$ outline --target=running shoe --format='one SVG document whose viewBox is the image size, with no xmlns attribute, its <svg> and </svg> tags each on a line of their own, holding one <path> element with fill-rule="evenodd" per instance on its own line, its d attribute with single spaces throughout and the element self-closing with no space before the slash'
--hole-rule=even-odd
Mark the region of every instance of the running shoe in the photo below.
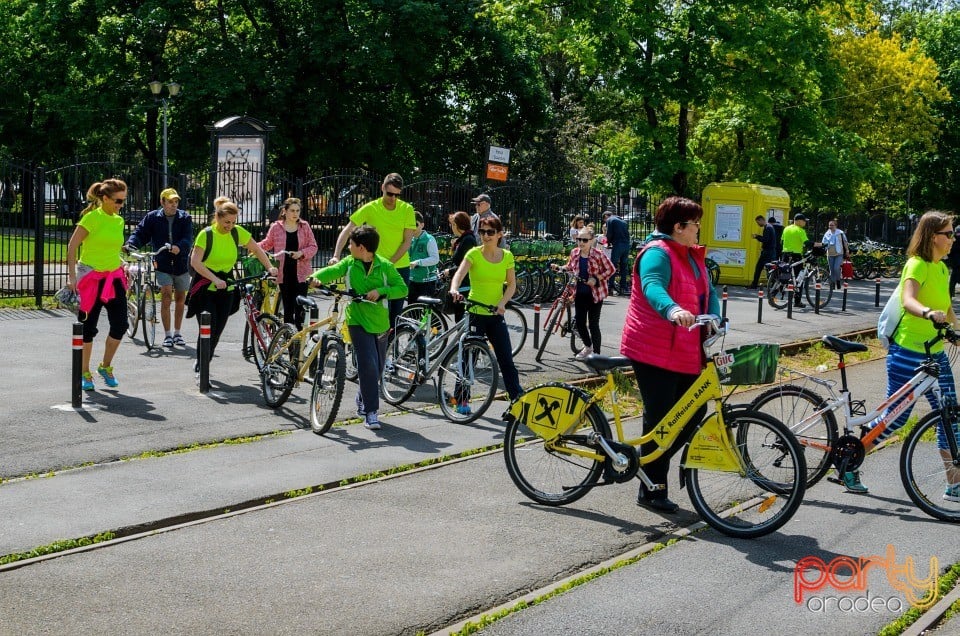
<svg viewBox="0 0 960 636">
<path fill-rule="evenodd" d="M 119 382 L 114 375 L 112 366 L 103 366 L 102 364 L 98 366 L 98 372 L 103 378 L 107 386 L 111 388 L 115 388 L 119 386 Z"/>
<path fill-rule="evenodd" d="M 173 336 L 173 344 L 176 346 L 187 346 L 186 341 L 180 333 L 175 333 Z"/>
<path fill-rule="evenodd" d="M 87 391 L 92 391 L 95 387 L 92 374 L 88 371 L 82 373 L 82 379 L 81 386 L 82 390 Z"/>
<path fill-rule="evenodd" d="M 842 474 L 841 481 L 848 492 L 859 494 L 865 494 L 869 492 L 869 489 L 860 480 L 859 471 L 849 471 Z"/>
<path fill-rule="evenodd" d="M 174 344 L 174 340 L 172 336 L 166 336 L 162 342 L 162 346 L 166 348 L 173 348 Z"/>
<path fill-rule="evenodd" d="M 960 484 L 953 485 L 948 485 L 942 498 L 946 501 L 955 502 L 960 502 Z"/>
</svg>

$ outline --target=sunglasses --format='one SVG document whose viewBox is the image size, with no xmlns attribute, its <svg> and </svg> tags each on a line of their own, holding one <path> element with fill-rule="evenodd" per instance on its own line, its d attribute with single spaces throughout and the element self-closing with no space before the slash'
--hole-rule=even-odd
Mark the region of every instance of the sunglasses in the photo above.
<svg viewBox="0 0 960 636">
<path fill-rule="evenodd" d="M 480 235 L 487 236 L 494 236 L 496 235 L 498 231 L 493 229 L 484 229 L 482 228 L 477 230 Z"/>
<path fill-rule="evenodd" d="M 694 225 L 699 228 L 701 226 L 701 222 L 699 221 L 685 221 L 680 224 L 685 225 Z"/>
<path fill-rule="evenodd" d="M 390 197 L 398 197 L 402 194 L 399 192 L 395 192 L 385 191 L 383 196 Z"/>
<path fill-rule="evenodd" d="M 590 238 L 579 238 L 578 236 L 577 240 L 578 242 L 583 243 L 587 243 L 594 239 Z"/>
<path fill-rule="evenodd" d="M 955 234 L 954 231 L 941 231 L 933 233 L 944 236 L 948 238 L 955 238 Z"/>
<path fill-rule="evenodd" d="M 125 198 L 115 198 L 111 200 L 117 205 L 121 205 L 120 206 L 124 205 L 125 202 Z"/>
</svg>

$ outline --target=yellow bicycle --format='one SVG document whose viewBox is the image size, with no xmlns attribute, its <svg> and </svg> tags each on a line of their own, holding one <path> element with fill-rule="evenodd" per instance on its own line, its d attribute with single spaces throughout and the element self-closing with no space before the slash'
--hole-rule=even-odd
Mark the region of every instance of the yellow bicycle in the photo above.
<svg viewBox="0 0 960 636">
<path fill-rule="evenodd" d="M 641 469 L 676 444 L 685 425 L 699 409 L 713 402 L 715 409 L 698 424 L 681 456 L 681 487 L 687 487 L 694 508 L 709 525 L 729 536 L 748 538 L 770 534 L 789 520 L 800 506 L 805 490 L 806 465 L 803 450 L 786 426 L 771 416 L 740 405 L 727 405 L 720 385 L 765 383 L 774 380 L 778 345 L 749 345 L 708 357 L 706 368 L 673 408 L 650 432 L 636 439 L 625 439 L 613 370 L 631 364 L 628 358 L 591 355 L 582 361 L 594 370 L 607 376 L 604 384 L 592 395 L 581 388 L 561 383 L 549 383 L 534 387 L 517 398 L 509 408 L 504 450 L 507 471 L 515 484 L 528 498 L 545 505 L 562 505 L 578 500 L 596 485 L 628 482 L 636 477 L 649 489 L 657 488 Z M 705 353 L 727 330 L 717 316 L 697 316 L 697 324 L 714 332 L 704 343 Z M 614 434 L 600 404 L 607 395 L 612 397 Z M 656 451 L 640 456 L 640 444 L 656 443 Z"/>
</svg>

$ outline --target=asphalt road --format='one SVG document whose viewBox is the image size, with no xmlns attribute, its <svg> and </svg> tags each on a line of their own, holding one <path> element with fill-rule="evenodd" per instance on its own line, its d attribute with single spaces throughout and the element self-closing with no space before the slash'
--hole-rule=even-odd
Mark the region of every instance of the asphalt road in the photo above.
<svg viewBox="0 0 960 636">
<path fill-rule="evenodd" d="M 599 488 L 575 505 L 560 509 L 539 507 L 524 499 L 509 481 L 499 452 L 284 503 L 0 573 L 0 633 L 25 634 L 59 632 L 142 633 L 160 628 L 169 633 L 278 633 L 408 634 L 438 630 L 696 522 L 695 513 L 681 493 L 682 514 L 666 519 L 634 506 L 635 484 Z M 1 388 L 5 437 L 0 476 L 15 478 L 0 485 L 0 553 L 23 551 L 52 541 L 214 510 L 281 493 L 497 443 L 503 438 L 499 404 L 472 426 L 453 426 L 437 415 L 431 392 L 418 393 L 414 411 L 391 413 L 379 434 L 355 425 L 337 427 L 323 439 L 305 430 L 307 386 L 296 390 L 289 406 L 274 412 L 262 406 L 253 367 L 239 358 L 241 320 L 233 318 L 213 364 L 214 394 L 200 395 L 193 383 L 191 352 L 147 352 L 125 341 L 115 362 L 121 388 L 88 394 L 80 412 L 69 408 L 69 316 L 0 315 L 0 351 L 14 370 Z M 940 535 L 955 536 L 954 528 L 934 523 L 910 506 L 885 462 L 895 454 L 888 451 L 868 458 L 866 478 L 875 493 L 852 499 L 825 483 L 781 532 L 754 542 L 729 542 L 708 530 L 596 582 L 643 570 L 626 588 L 645 591 L 633 605 L 680 608 L 651 619 L 623 612 L 624 622 L 598 609 L 626 595 L 620 589 L 587 615 L 574 603 L 593 583 L 551 602 L 555 616 L 567 614 L 567 625 L 594 615 L 607 633 L 662 633 L 660 620 L 680 633 L 769 633 L 772 626 L 819 633 L 839 619 L 798 611 L 783 584 L 796 560 L 806 554 L 874 554 L 899 536 L 915 540 L 918 562 L 935 555 L 945 563 L 958 560 Z M 758 341 L 789 341 L 875 325 L 872 285 L 862 285 L 851 294 L 848 313 L 800 311 L 792 321 L 765 305 L 764 324 L 756 325 L 756 300 L 744 290 L 731 290 L 729 346 Z M 530 347 L 518 359 L 524 383 L 583 375 L 564 344 L 557 343 L 539 365 Z M 145 452 L 279 430 L 284 433 L 246 444 L 216 446 L 181 454 L 116 461 Z M 615 354 L 627 301 L 613 297 L 604 308 L 605 350 Z M 882 364 L 855 370 L 856 387 L 872 402 L 883 392 Z M 664 567 L 675 584 L 644 587 L 656 574 L 643 569 L 676 554 Z M 875 632 L 872 623 L 853 622 L 836 633 Z M 758 620 L 738 623 L 733 616 L 750 609 Z M 699 589 L 687 599 L 678 590 Z"/>
</svg>

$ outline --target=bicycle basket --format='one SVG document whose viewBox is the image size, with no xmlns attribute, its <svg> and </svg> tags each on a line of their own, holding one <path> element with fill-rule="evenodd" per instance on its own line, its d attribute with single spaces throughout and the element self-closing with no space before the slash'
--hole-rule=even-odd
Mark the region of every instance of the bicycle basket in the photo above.
<svg viewBox="0 0 960 636">
<path fill-rule="evenodd" d="M 758 343 L 741 346 L 714 356 L 721 384 L 726 385 L 742 385 L 765 384 L 773 382 L 776 376 L 779 354 L 779 345 L 771 343 Z"/>
<path fill-rule="evenodd" d="M 243 277 L 256 276 L 260 276 L 266 271 L 262 264 L 256 256 L 252 255 L 248 255 L 240 259 Z"/>
</svg>

